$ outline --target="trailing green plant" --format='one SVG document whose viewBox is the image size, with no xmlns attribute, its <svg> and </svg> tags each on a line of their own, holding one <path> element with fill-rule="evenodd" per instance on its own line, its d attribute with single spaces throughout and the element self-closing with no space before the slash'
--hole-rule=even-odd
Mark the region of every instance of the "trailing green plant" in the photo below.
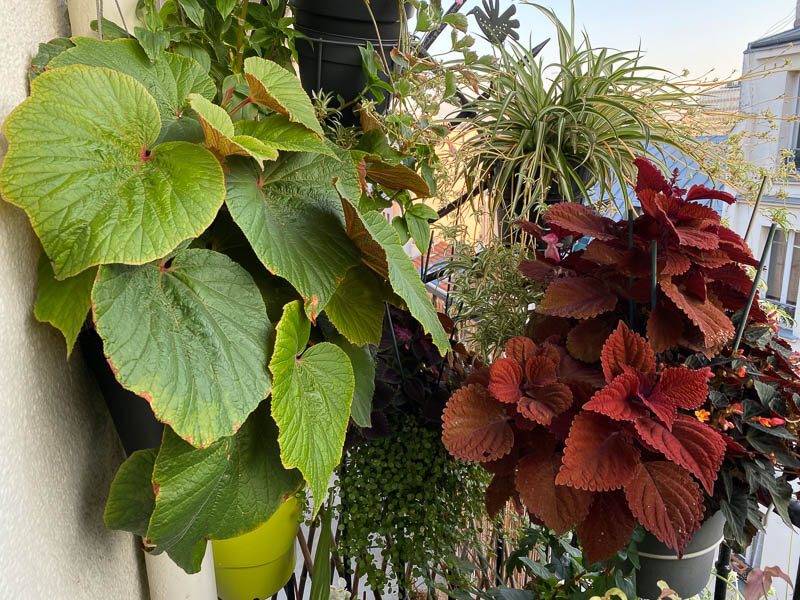
<svg viewBox="0 0 800 600">
<path fill-rule="evenodd" d="M 343 555 L 353 558 L 355 574 L 364 576 L 371 588 L 385 593 L 399 586 L 410 589 L 413 580 L 427 575 L 433 566 L 442 568 L 452 562 L 450 558 L 479 535 L 486 478 L 480 467 L 454 459 L 442 445 L 440 429 L 423 426 L 415 416 L 397 412 L 388 420 L 390 431 L 385 437 L 355 443 L 347 449 L 339 470 L 339 525 L 338 548 Z M 452 579 L 448 583 L 455 585 L 459 581 Z"/>
<path fill-rule="evenodd" d="M 474 66 L 479 78 L 477 97 L 469 106 L 470 116 L 464 119 L 464 158 L 461 171 L 470 189 L 476 186 L 489 192 L 489 202 L 493 213 L 502 206 L 504 193 L 510 195 L 510 202 L 501 213 L 512 218 L 542 208 L 548 195 L 556 192 L 559 200 L 572 201 L 589 197 L 587 190 L 597 185 L 600 199 L 609 194 L 614 181 L 632 181 L 635 175 L 633 160 L 636 156 L 649 156 L 658 162 L 661 158 L 657 144 L 684 150 L 695 144 L 690 135 L 668 117 L 677 110 L 696 103 L 690 93 L 660 77 L 664 70 L 644 65 L 640 51 L 622 51 L 593 47 L 586 33 L 581 40 L 576 37 L 573 5 L 569 24 L 563 23 L 551 9 L 531 3 L 555 25 L 558 59 L 548 65 L 535 55 L 535 50 L 512 40 L 497 48 L 497 61 Z M 627 202 L 627 190 L 623 184 L 622 192 Z"/>
<path fill-rule="evenodd" d="M 167 14 L 145 14 L 148 34 L 108 41 L 74 37 L 69 44 L 51 44 L 38 59 L 43 72 L 32 80 L 30 97 L 13 111 L 2 127 L 10 145 L 0 173 L 0 192 L 5 200 L 24 209 L 43 247 L 35 315 L 63 332 L 69 354 L 86 316 L 103 340 L 104 352 L 120 385 L 147 399 L 156 418 L 167 425 L 160 448 L 133 453 L 114 480 L 105 516 L 107 526 L 141 534 L 155 553 L 166 552 L 186 571 L 198 571 L 208 539 L 223 539 L 247 532 L 267 520 L 286 497 L 308 482 L 318 511 L 341 455 L 348 423 L 370 413 L 375 365 L 369 345 L 379 343 L 386 302 L 405 306 L 444 354 L 451 343 L 396 232 L 375 207 L 372 197 L 387 189 L 421 188 L 416 172 L 375 150 L 339 148 L 328 140 L 295 73 L 270 60 L 253 55 L 257 30 L 227 35 L 210 65 L 164 48 L 173 47 Z M 216 32 L 209 23 L 230 19 L 236 3 L 199 1 L 204 15 L 186 35 L 200 37 Z M 239 82 L 232 93 L 222 72 L 233 72 Z M 189 18 L 191 2 L 183 1 L 172 8 Z M 225 67 L 211 77 L 215 60 Z M 242 85 L 243 99 L 233 103 Z"/>
<path fill-rule="evenodd" d="M 372 589 L 381 590 L 399 586 L 407 589 L 416 578 L 426 575 L 433 566 L 442 567 L 462 547 L 476 540 L 483 520 L 483 497 L 487 481 L 481 469 L 453 458 L 441 443 L 441 414 L 448 397 L 465 380 L 471 357 L 460 344 L 454 344 L 454 352 L 445 359 L 433 344 L 431 339 L 408 312 L 391 307 L 387 311 L 381 343 L 378 347 L 375 386 L 369 427 L 351 427 L 345 447 L 345 455 L 339 470 L 339 534 L 337 542 L 342 555 L 352 558 L 352 573 L 365 577 Z M 448 329 L 454 325 L 440 315 Z M 375 549 L 380 550 L 380 558 L 376 558 Z"/>
</svg>

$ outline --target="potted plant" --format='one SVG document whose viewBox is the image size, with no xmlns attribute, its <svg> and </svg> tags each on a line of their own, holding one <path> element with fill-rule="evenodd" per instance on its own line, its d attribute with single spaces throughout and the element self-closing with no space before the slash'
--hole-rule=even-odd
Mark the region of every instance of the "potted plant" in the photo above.
<svg viewBox="0 0 800 600">
<path fill-rule="evenodd" d="M 520 225 L 548 248 L 520 266 L 521 273 L 546 287 L 528 337 L 510 340 L 502 357 L 486 371 L 483 382 L 465 386 L 451 397 L 444 414 L 443 440 L 450 451 L 461 458 L 482 462 L 494 475 L 492 486 L 502 498 L 519 496 L 529 511 L 558 533 L 575 528 L 589 561 L 605 560 L 625 544 L 638 522 L 680 559 L 700 530 L 717 528 L 718 536 L 710 535 L 704 565 L 696 570 L 682 569 L 682 581 L 667 581 L 683 595 L 694 595 L 708 580 L 715 542 L 721 539 L 722 521 L 715 516 L 714 489 L 728 445 L 722 433 L 695 415 L 709 398 L 708 381 L 714 375 L 708 366 L 687 367 L 697 353 L 714 358 L 735 335 L 730 316 L 746 301 L 742 277 L 751 282 L 741 265 L 757 265 L 744 241 L 721 224 L 719 214 L 696 201 L 713 198 L 733 202 L 731 195 L 696 185 L 686 193 L 662 177 L 652 163 L 639 158 L 636 191 L 644 213 L 627 223 L 614 221 L 581 204 L 558 204 L 543 214 L 550 233 L 531 222 Z M 653 598 L 659 591 L 639 588 L 639 595 Z"/>
<path fill-rule="evenodd" d="M 695 143 L 665 115 L 689 103 L 690 97 L 686 92 L 653 75 L 659 71 L 643 64 L 640 51 L 621 51 L 593 47 L 587 35 L 576 37 L 573 7 L 569 26 L 565 25 L 551 9 L 532 4 L 555 25 L 559 58 L 547 66 L 537 56 L 542 45 L 531 48 L 513 40 L 503 45 L 495 45 L 498 60 L 474 66 L 478 81 L 475 100 L 469 103 L 464 122 L 464 160 L 460 171 L 469 188 L 489 192 L 489 207 L 501 223 L 526 215 L 534 208 L 560 201 L 602 200 L 610 191 L 614 180 L 631 180 L 635 174 L 633 159 L 637 154 L 659 160 L 659 154 L 651 143 L 665 142 L 683 149 Z M 598 188 L 591 198 L 588 191 L 594 186 Z"/>
<path fill-rule="evenodd" d="M 44 249 L 36 309 L 65 334 L 69 350 L 88 313 L 114 376 L 121 385 L 148 402 L 156 418 L 166 425 L 158 448 L 135 451 L 120 469 L 107 505 L 106 524 L 142 535 L 151 554 L 166 553 L 187 572 L 198 571 L 208 540 L 228 539 L 257 529 L 306 482 L 318 509 L 340 457 L 353 402 L 362 403 L 373 376 L 367 343 L 378 343 L 386 301 L 405 305 L 444 353 L 451 347 L 418 274 L 391 225 L 368 202 L 377 185 L 357 164 L 381 164 L 381 157 L 355 153 L 329 142 L 297 77 L 273 61 L 253 56 L 240 60 L 251 42 L 233 46 L 227 67 L 245 87 L 246 98 L 234 104 L 236 86 L 228 88 L 198 60 L 160 47 L 166 23 L 150 21 L 146 32 L 112 42 L 75 37 L 32 82 L 30 97 L 14 110 L 2 127 L 10 145 L 0 175 L 2 198 L 26 211 Z M 324 314 L 336 333 L 323 334 L 318 325 Z"/>
<path fill-rule="evenodd" d="M 453 576 L 453 557 L 476 542 L 480 533 L 486 477 L 478 466 L 455 460 L 441 443 L 441 414 L 448 397 L 465 380 L 471 358 L 460 344 L 454 344 L 454 350 L 447 360 L 433 344 L 431 339 L 407 311 L 389 307 L 381 341 L 377 349 L 377 365 L 371 414 L 365 422 L 350 428 L 338 474 L 339 503 L 337 510 L 340 532 L 336 540 L 339 555 L 353 559 L 345 562 L 345 573 L 355 578 L 351 590 L 357 597 L 359 579 L 364 576 L 367 586 L 384 594 L 397 589 L 401 597 L 420 578 L 427 578 L 431 569 L 452 574 L 446 577 L 448 584 L 455 585 L 462 580 Z M 445 315 L 440 316 L 450 329 L 455 325 Z"/>
</svg>

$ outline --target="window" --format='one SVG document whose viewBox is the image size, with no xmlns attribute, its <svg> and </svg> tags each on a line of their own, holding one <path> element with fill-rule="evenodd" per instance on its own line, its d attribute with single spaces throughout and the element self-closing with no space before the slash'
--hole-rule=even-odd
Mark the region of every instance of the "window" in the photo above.
<svg viewBox="0 0 800 600">
<path fill-rule="evenodd" d="M 767 287 L 766 298 L 775 303 L 780 305 L 792 315 L 798 300 L 798 287 L 800 287 L 800 235 L 793 231 L 787 234 L 781 229 L 777 229 L 770 253 L 766 275 Z M 766 237 L 768 230 L 765 226 L 764 234 Z"/>
</svg>

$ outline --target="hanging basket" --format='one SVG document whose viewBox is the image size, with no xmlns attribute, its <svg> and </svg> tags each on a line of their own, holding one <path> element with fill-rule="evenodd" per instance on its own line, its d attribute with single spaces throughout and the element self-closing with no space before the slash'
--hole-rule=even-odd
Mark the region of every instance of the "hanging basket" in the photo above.
<svg viewBox="0 0 800 600">
<path fill-rule="evenodd" d="M 699 593 L 708 585 L 716 551 L 723 539 L 723 528 L 725 520 L 720 511 L 708 519 L 694 535 L 680 560 L 675 553 L 649 533 L 638 547 L 641 567 L 637 574 L 637 594 L 644 600 L 652 600 L 658 598 L 661 592 L 657 585 L 658 581 L 665 581 L 681 598 L 689 598 Z"/>
</svg>

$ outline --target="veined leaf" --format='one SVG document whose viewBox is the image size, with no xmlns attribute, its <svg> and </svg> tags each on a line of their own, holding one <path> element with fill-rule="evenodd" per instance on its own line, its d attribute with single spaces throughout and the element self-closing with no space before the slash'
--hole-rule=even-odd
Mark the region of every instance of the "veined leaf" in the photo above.
<svg viewBox="0 0 800 600">
<path fill-rule="evenodd" d="M 355 387 L 351 410 L 351 417 L 356 424 L 361 427 L 371 427 L 372 401 L 375 389 L 376 358 L 374 348 L 366 344 L 357 346 L 349 342 L 342 334 L 333 329 L 327 335 L 327 339 L 345 352 L 350 360 L 353 371 Z"/>
<path fill-rule="evenodd" d="M 249 57 L 244 62 L 245 77 L 250 87 L 250 97 L 253 102 L 259 105 L 265 106 L 278 113 L 286 116 L 292 121 L 303 125 L 323 138 L 323 131 L 316 117 L 310 99 L 303 89 L 297 76 L 274 62 L 257 57 Z"/>
<path fill-rule="evenodd" d="M 156 63 L 151 62 L 137 41 L 133 39 L 123 39 L 111 41 L 102 41 L 92 38 L 77 37 L 72 40 L 76 46 L 52 60 L 49 67 L 54 68 L 76 64 L 104 67 L 130 75 L 144 86 L 156 102 L 162 121 L 162 129 L 158 141 L 198 141 L 202 139 L 202 132 L 198 121 L 193 113 L 183 109 L 189 93 L 196 93 L 209 100 L 213 99 L 216 93 L 215 85 L 204 69 L 197 61 L 181 55 L 164 52 Z"/>
<path fill-rule="evenodd" d="M 311 488 L 314 500 L 314 514 L 318 511 L 324 502 L 332 472 L 340 460 L 354 392 L 354 380 L 353 369 L 346 353 L 334 344 L 323 342 L 306 349 L 310 333 L 310 323 L 303 313 L 299 301 L 285 305 L 283 316 L 277 327 L 275 347 L 270 365 L 274 380 L 272 398 L 272 414 L 280 430 L 278 439 L 280 446 L 282 463 L 288 468 L 298 467 Z"/>
<path fill-rule="evenodd" d="M 280 460 L 277 440 L 277 430 L 265 403 L 253 412 L 235 436 L 219 440 L 206 449 L 198 449 L 185 442 L 169 429 L 165 428 L 162 445 L 154 466 L 152 488 L 156 489 L 155 504 L 146 537 L 161 550 L 165 550 L 188 573 L 199 571 L 207 539 L 224 539 L 247 533 L 268 520 L 286 498 L 301 486 L 302 479 L 298 471 L 284 469 Z"/>
<path fill-rule="evenodd" d="M 32 83 L 31 96 L 13 111 L 2 127 L 10 143 L 0 175 L 0 192 L 6 200 L 24 209 L 52 262 L 56 278 L 65 279 L 98 264 L 117 263 L 142 264 L 164 256 L 183 241 L 196 236 L 210 225 L 223 201 L 224 183 L 221 166 L 209 151 L 185 142 L 169 142 L 151 148 L 160 133 L 160 120 L 157 105 L 142 85 L 130 76 L 103 68 L 76 65 L 47 71 Z"/>
<path fill-rule="evenodd" d="M 238 0 L 216 0 L 216 6 L 221 15 L 224 19 L 228 17 L 233 10 L 237 4 Z"/>
<path fill-rule="evenodd" d="M 292 283 L 304 298 L 308 315 L 314 319 L 325 307 L 350 268 L 359 263 L 359 251 L 346 235 L 339 193 L 348 193 L 346 164 L 330 157 L 303 153 L 290 155 L 275 163 L 268 164 L 265 172 L 259 174 L 251 163 L 233 158 L 228 161 L 230 171 L 227 177 L 228 192 L 226 202 L 232 216 L 267 269 Z"/>
<path fill-rule="evenodd" d="M 325 308 L 325 312 L 337 330 L 352 343 L 358 345 L 371 344 L 378 345 L 380 341 L 385 311 L 385 301 L 388 295 L 388 283 L 382 279 L 365 265 L 361 264 L 350 269 L 341 284 L 339 285 Z"/>
<path fill-rule="evenodd" d="M 189 101 L 192 108 L 198 115 L 204 134 L 207 147 L 218 156 L 224 157 L 230 155 L 250 156 L 260 163 L 262 167 L 264 162 L 275 160 L 278 156 L 278 151 L 274 146 L 248 135 L 235 135 L 233 122 L 225 110 L 197 94 L 189 94 Z"/>
<path fill-rule="evenodd" d="M 225 255 L 208 250 L 190 249 L 179 252 L 170 260 L 138 267 L 115 265 L 101 267 L 92 295 L 97 330 L 104 342 L 104 351 L 121 385 L 148 399 L 157 418 L 170 425 L 177 434 L 196 446 L 205 447 L 220 438 L 235 433 L 251 412 L 269 394 L 270 380 L 266 367 L 272 330 L 260 292 L 249 274 Z"/>
<path fill-rule="evenodd" d="M 305 152 L 325 154 L 333 157 L 337 156 L 332 149 L 313 132 L 301 124 L 292 122 L 285 116 L 281 114 L 272 114 L 258 121 L 250 120 L 239 120 L 234 125 L 236 134 L 251 136 L 280 150 L 294 152 Z"/>
<path fill-rule="evenodd" d="M 164 30 L 152 31 L 143 27 L 134 27 L 134 34 L 150 61 L 155 63 L 163 51 L 168 48 L 170 41 L 170 33 Z"/>
<path fill-rule="evenodd" d="M 152 474 L 158 451 L 157 448 L 135 451 L 120 467 L 111 485 L 104 512 L 104 524 L 111 529 L 128 531 L 140 536 L 146 536 L 149 523 L 155 504 L 155 496 L 152 483 Z"/>
<path fill-rule="evenodd" d="M 39 44 L 37 54 L 31 61 L 31 66 L 28 73 L 28 79 L 30 83 L 37 77 L 45 71 L 45 69 L 52 59 L 74 46 L 73 42 L 67 38 L 54 38 L 48 42 Z"/>
<path fill-rule="evenodd" d="M 419 274 L 400 243 L 397 233 L 390 223 L 386 221 L 382 214 L 374 211 L 358 212 L 353 205 L 343 198 L 343 204 L 347 203 L 345 214 L 353 222 L 348 224 L 348 230 L 362 250 L 365 263 L 380 274 L 386 272 L 393 289 L 407 304 L 412 315 L 423 327 L 426 332 L 431 334 L 434 342 L 443 356 L 450 350 L 450 341 L 439 320 Z"/>
<path fill-rule="evenodd" d="M 46 254 L 41 253 L 38 265 L 38 280 L 36 301 L 34 307 L 34 317 L 41 322 L 47 322 L 59 330 L 64 336 L 67 348 L 67 356 L 69 356 L 82 326 L 91 307 L 91 291 L 97 271 L 97 268 L 91 268 L 77 275 L 60 281 L 55 278 L 50 261 Z"/>
</svg>

